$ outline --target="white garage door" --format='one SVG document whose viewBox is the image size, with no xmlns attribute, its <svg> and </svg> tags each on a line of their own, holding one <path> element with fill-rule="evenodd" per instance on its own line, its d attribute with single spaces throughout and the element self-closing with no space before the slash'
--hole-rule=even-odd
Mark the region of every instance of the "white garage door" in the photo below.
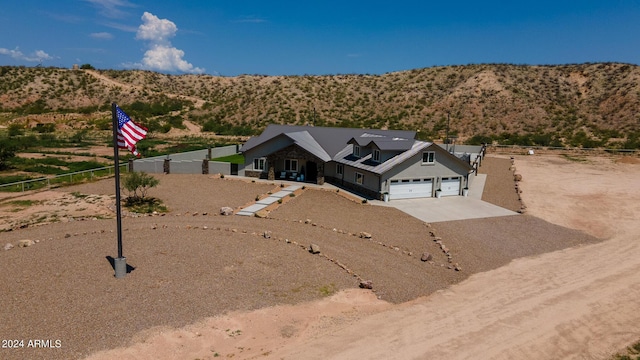
<svg viewBox="0 0 640 360">
<path fill-rule="evenodd" d="M 390 200 L 398 199 L 419 198 L 432 196 L 433 183 L 432 179 L 405 179 L 401 180 L 391 180 L 390 189 Z"/>
<path fill-rule="evenodd" d="M 460 179 L 459 177 L 456 177 L 452 178 L 442 178 L 441 185 L 441 196 L 456 196 L 460 194 Z"/>
</svg>

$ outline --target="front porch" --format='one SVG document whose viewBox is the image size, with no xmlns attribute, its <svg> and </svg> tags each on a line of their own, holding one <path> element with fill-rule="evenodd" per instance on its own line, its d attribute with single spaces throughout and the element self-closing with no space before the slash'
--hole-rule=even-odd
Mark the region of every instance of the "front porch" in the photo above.
<svg viewBox="0 0 640 360">
<path fill-rule="evenodd" d="M 283 180 L 312 183 L 320 185 L 324 184 L 324 162 L 313 155 L 295 145 L 290 146 L 267 156 L 268 171 L 267 180 Z"/>
</svg>

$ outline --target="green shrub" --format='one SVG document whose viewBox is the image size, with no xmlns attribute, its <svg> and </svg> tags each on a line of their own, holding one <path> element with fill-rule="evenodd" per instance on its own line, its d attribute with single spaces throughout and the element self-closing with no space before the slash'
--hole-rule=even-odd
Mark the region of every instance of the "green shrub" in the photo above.
<svg viewBox="0 0 640 360">
<path fill-rule="evenodd" d="M 129 193 L 128 198 L 130 198 L 129 202 L 135 203 L 140 202 L 144 202 L 147 195 L 148 190 L 158 185 L 160 180 L 144 172 L 131 172 L 124 177 L 123 186 Z"/>
</svg>

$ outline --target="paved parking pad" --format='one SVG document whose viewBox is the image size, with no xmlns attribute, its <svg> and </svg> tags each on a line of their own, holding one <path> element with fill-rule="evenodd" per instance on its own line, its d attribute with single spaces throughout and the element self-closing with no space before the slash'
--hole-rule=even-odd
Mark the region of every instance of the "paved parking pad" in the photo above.
<svg viewBox="0 0 640 360">
<path fill-rule="evenodd" d="M 486 179 L 486 174 L 479 174 L 474 177 L 469 189 L 469 196 L 449 196 L 438 198 L 425 198 L 393 200 L 387 203 L 380 201 L 372 201 L 371 203 L 375 205 L 394 207 L 412 216 L 428 223 L 481 218 L 515 215 L 519 214 L 515 212 L 483 201 L 481 199 Z"/>
<path fill-rule="evenodd" d="M 514 215 L 518 215 L 518 213 L 483 201 L 474 197 L 450 196 L 451 197 L 433 198 L 407 199 L 391 201 L 387 203 L 375 201 L 375 205 L 394 207 L 412 216 L 428 223 L 458 220 L 482 218 Z"/>
</svg>

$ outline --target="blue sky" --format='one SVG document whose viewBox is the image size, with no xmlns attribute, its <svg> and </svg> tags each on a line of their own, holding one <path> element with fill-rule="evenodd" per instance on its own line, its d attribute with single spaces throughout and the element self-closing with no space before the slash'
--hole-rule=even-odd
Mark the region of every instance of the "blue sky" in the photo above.
<svg viewBox="0 0 640 360">
<path fill-rule="evenodd" d="M 321 1 L 231 0 L 226 1 L 92 0 L 5 0 L 0 11 L 0 65 L 12 65 L 70 67 L 74 64 L 90 64 L 99 69 L 144 69 L 174 74 L 199 73 L 227 76 L 246 74 L 280 75 L 375 74 L 442 65 L 460 65 L 486 63 L 535 64 L 559 64 L 608 61 L 640 64 L 640 0 L 526 1 L 375 1 L 325 0 Z"/>
</svg>

